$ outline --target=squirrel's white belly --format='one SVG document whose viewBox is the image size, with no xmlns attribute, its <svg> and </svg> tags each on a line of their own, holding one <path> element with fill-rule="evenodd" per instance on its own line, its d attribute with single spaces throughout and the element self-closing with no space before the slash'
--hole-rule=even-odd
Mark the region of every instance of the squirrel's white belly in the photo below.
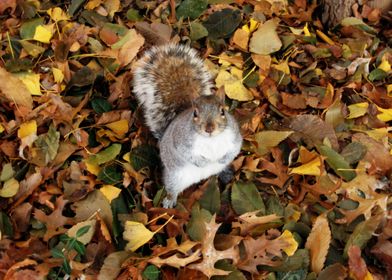
<svg viewBox="0 0 392 280">
<path fill-rule="evenodd" d="M 177 171 L 177 177 L 179 185 L 181 185 L 182 190 L 188 187 L 193 184 L 200 182 L 200 181 L 220 172 L 224 169 L 226 165 L 216 162 L 214 163 L 210 163 L 205 166 L 201 167 L 198 167 L 192 164 L 188 164 Z"/>
<path fill-rule="evenodd" d="M 176 171 L 176 177 L 181 188 L 184 189 L 202 180 L 219 173 L 227 166 L 229 162 L 219 162 L 226 154 L 235 149 L 234 140 L 235 135 L 230 130 L 226 130 L 221 133 L 213 137 L 209 137 L 198 135 L 195 139 L 192 151 L 192 155 L 196 157 L 202 157 L 206 159 L 208 163 L 200 167 L 190 163 L 187 164 Z"/>
<path fill-rule="evenodd" d="M 195 138 L 195 140 L 192 151 L 192 154 L 196 156 L 201 156 L 211 161 L 217 161 L 222 158 L 230 151 L 234 148 L 234 138 L 235 136 L 231 130 L 226 129 L 221 133 L 215 136 L 210 137 L 199 135 Z"/>
</svg>

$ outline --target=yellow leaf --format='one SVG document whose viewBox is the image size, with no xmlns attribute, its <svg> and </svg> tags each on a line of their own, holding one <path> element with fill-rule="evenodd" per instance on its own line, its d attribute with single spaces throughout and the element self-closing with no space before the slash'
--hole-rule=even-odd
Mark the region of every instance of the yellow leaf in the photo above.
<svg viewBox="0 0 392 280">
<path fill-rule="evenodd" d="M 364 279 L 365 280 L 373 280 L 374 279 L 372 275 L 368 270 L 367 273 Z"/>
<path fill-rule="evenodd" d="M 381 63 L 379 64 L 378 69 L 384 70 L 382 71 L 389 73 L 387 72 L 391 71 L 391 66 L 388 60 L 383 58 Z"/>
<path fill-rule="evenodd" d="M 379 128 L 367 131 L 364 132 L 369 135 L 369 136 L 377 141 L 381 141 L 386 138 L 388 137 L 388 128 L 384 127 L 383 128 Z"/>
<path fill-rule="evenodd" d="M 123 233 L 123 238 L 128 241 L 127 245 L 126 246 L 126 250 L 136 251 L 137 249 L 147 243 L 154 235 L 154 233 L 147 229 L 142 223 L 131 221 L 126 221 L 125 224 L 125 229 Z"/>
<path fill-rule="evenodd" d="M 253 99 L 253 96 L 251 92 L 244 86 L 240 80 L 239 80 L 232 83 L 229 83 L 224 86 L 226 94 L 229 98 L 240 101 L 248 101 Z"/>
<path fill-rule="evenodd" d="M 287 242 L 289 246 L 282 248 L 285 253 L 289 256 L 293 256 L 296 251 L 298 247 L 298 243 L 297 242 L 294 238 L 293 234 L 288 230 L 284 230 L 284 231 L 280 237 L 277 238 L 280 239 L 281 239 Z"/>
<path fill-rule="evenodd" d="M 378 111 L 382 112 L 381 113 L 377 115 L 377 118 L 382 121 L 387 122 L 392 120 L 392 109 L 384 109 L 377 106 Z"/>
<path fill-rule="evenodd" d="M 101 5 L 103 0 L 91 0 L 86 4 L 85 8 L 88 10 L 92 10 L 96 8 L 100 5 Z"/>
<path fill-rule="evenodd" d="M 251 18 L 248 24 L 243 25 L 241 29 L 247 32 L 247 33 L 251 33 L 256 30 L 259 25 L 259 22 L 255 20 L 252 18 Z"/>
<path fill-rule="evenodd" d="M 322 40 L 331 45 L 334 45 L 335 44 L 334 41 L 333 41 L 325 34 L 321 31 L 319 30 L 316 31 L 317 34 Z"/>
<path fill-rule="evenodd" d="M 230 71 L 230 72 L 235 78 L 240 80 L 241 78 L 242 80 L 243 75 L 243 71 L 239 69 L 236 67 L 232 67 Z"/>
<path fill-rule="evenodd" d="M 17 134 L 20 139 L 24 138 L 24 137 L 36 134 L 37 130 L 37 125 L 35 120 L 34 120 L 24 123 L 21 124 Z"/>
<path fill-rule="evenodd" d="M 392 97 L 392 84 L 388 84 L 387 87 L 387 95 L 390 97 Z"/>
<path fill-rule="evenodd" d="M 40 87 L 40 76 L 39 74 L 24 72 L 16 74 L 15 74 L 23 83 L 26 87 L 32 96 L 33 95 L 42 95 Z"/>
<path fill-rule="evenodd" d="M 320 167 L 321 165 L 321 161 L 319 157 L 317 157 L 313 159 L 313 160 L 302 165 L 291 169 L 290 174 L 295 173 L 295 174 L 306 175 L 310 175 L 319 176 L 321 173 Z"/>
<path fill-rule="evenodd" d="M 53 72 L 54 79 L 56 83 L 60 83 L 62 82 L 64 78 L 64 74 L 63 73 L 60 69 L 53 67 L 52 70 L 52 74 Z"/>
<path fill-rule="evenodd" d="M 104 125 L 107 127 L 115 133 L 121 136 L 125 135 L 128 131 L 129 127 L 128 121 L 124 119 Z"/>
<path fill-rule="evenodd" d="M 309 249 L 310 253 L 311 269 L 314 272 L 319 273 L 323 269 L 326 258 L 330 244 L 331 240 L 331 233 L 327 219 L 324 215 L 320 215 L 316 220 L 313 225 L 311 232 L 308 237 L 305 246 L 305 248 Z"/>
<path fill-rule="evenodd" d="M 94 175 L 98 175 L 100 171 L 100 169 L 99 165 L 91 163 L 90 163 L 87 161 L 85 161 L 86 167 L 87 170 Z"/>
<path fill-rule="evenodd" d="M 348 115 L 347 119 L 351 119 L 356 118 L 363 116 L 367 113 L 367 111 L 369 104 L 366 102 L 361 102 L 363 103 L 358 103 L 347 106 L 350 112 L 349 117 Z"/>
<path fill-rule="evenodd" d="M 283 72 L 284 73 L 288 75 L 290 75 L 290 71 L 287 61 L 284 61 L 278 64 L 273 65 L 271 66 L 278 70 Z"/>
<path fill-rule="evenodd" d="M 0 191 L 0 196 L 6 198 L 13 197 L 18 192 L 19 188 L 19 183 L 16 179 L 12 178 L 11 178 L 4 183 L 3 187 Z"/>
<path fill-rule="evenodd" d="M 105 0 L 105 2 L 103 4 L 108 12 L 110 18 L 113 18 L 114 14 L 118 11 L 119 11 L 120 7 L 120 0 Z"/>
<path fill-rule="evenodd" d="M 5 130 L 3 126 L 0 124 L 0 133 L 1 133 Z"/>
<path fill-rule="evenodd" d="M 108 200 L 110 204 L 112 200 L 118 197 L 121 192 L 121 189 L 111 185 L 104 185 L 103 187 L 99 189 Z"/>
<path fill-rule="evenodd" d="M 216 85 L 218 88 L 222 86 L 224 86 L 225 92 L 228 97 L 239 101 L 248 101 L 253 99 L 253 96 L 251 92 L 243 85 L 241 80 L 237 77 L 235 77 L 239 75 L 242 76 L 241 72 L 242 71 L 236 68 L 233 68 L 232 71 L 235 75 L 231 74 L 224 70 L 221 70 L 216 78 Z"/>
<path fill-rule="evenodd" d="M 69 20 L 70 17 L 60 8 L 58 7 L 54 7 L 56 8 L 50 8 L 47 12 L 49 16 L 50 16 L 53 21 L 57 22 L 63 20 Z"/>
<path fill-rule="evenodd" d="M 129 152 L 125 154 L 124 154 L 122 158 L 127 162 L 130 163 L 130 152 Z"/>
<path fill-rule="evenodd" d="M 269 151 L 269 149 L 275 147 L 281 142 L 293 133 L 293 131 L 281 131 L 265 130 L 260 132 L 259 132 L 254 135 L 254 138 L 257 143 L 257 154 L 261 156 L 267 154 Z"/>
<path fill-rule="evenodd" d="M 40 25 L 36 27 L 35 33 L 33 37 L 34 40 L 44 43 L 49 43 L 51 38 L 52 38 L 52 28 L 49 27 L 51 26 L 44 26 Z"/>
<path fill-rule="evenodd" d="M 308 27 L 308 25 L 306 22 L 304 29 L 303 27 L 304 35 L 307 36 L 311 36 L 311 32 L 310 34 Z"/>
</svg>

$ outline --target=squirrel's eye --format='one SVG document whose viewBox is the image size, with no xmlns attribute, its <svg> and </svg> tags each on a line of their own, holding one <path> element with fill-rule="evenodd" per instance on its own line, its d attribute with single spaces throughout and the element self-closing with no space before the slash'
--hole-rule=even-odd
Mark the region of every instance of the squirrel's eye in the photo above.
<svg viewBox="0 0 392 280">
<path fill-rule="evenodd" d="M 225 116 L 225 113 L 224 108 L 221 108 L 220 112 L 221 116 Z"/>
<path fill-rule="evenodd" d="M 198 118 L 198 111 L 196 110 L 194 110 L 193 115 L 194 118 Z"/>
</svg>

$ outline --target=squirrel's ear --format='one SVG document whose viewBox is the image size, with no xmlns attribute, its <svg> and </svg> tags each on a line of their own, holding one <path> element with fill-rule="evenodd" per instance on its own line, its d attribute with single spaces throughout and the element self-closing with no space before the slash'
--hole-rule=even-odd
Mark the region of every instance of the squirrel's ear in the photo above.
<svg viewBox="0 0 392 280">
<path fill-rule="evenodd" d="M 225 93 L 224 88 L 222 85 L 216 92 L 216 96 L 218 97 L 222 104 L 226 103 L 225 102 Z"/>
</svg>

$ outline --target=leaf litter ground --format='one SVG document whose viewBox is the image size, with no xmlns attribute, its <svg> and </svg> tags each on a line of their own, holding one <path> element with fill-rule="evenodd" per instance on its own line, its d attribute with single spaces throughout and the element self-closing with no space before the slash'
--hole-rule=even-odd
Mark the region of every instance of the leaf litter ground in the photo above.
<svg viewBox="0 0 392 280">
<path fill-rule="evenodd" d="M 354 10 L 355 17 L 346 18 L 337 26 L 328 31 L 320 24 L 317 4 L 305 0 L 284 1 L 167 1 L 71 0 L 58 5 L 57 1 L 25 1 L 8 0 L 0 2 L 1 37 L 0 98 L 0 279 L 7 279 L 184 279 L 379 279 L 392 278 L 391 173 L 392 169 L 391 138 L 392 103 L 391 50 L 392 36 L 391 17 L 365 5 Z M 181 196 L 176 209 L 162 209 L 160 204 L 165 194 L 160 181 L 161 170 L 156 142 L 143 124 L 131 87 L 133 65 L 139 55 L 151 45 L 171 42 L 189 43 L 200 52 L 214 77 L 217 90 L 226 91 L 227 107 L 239 120 L 244 141 L 241 153 L 233 163 L 234 176 L 229 184 L 223 184 L 214 177 L 188 189 Z"/>
</svg>

